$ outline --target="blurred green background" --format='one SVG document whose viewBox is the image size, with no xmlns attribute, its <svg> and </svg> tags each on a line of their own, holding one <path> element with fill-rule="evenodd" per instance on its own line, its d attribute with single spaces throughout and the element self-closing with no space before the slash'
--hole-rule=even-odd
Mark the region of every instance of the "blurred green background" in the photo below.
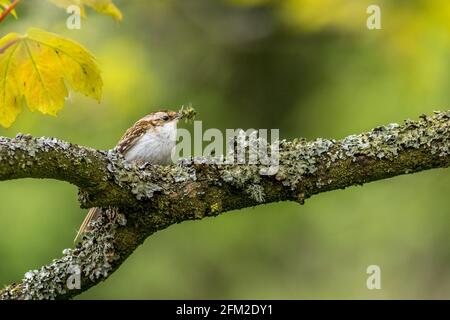
<svg viewBox="0 0 450 320">
<path fill-rule="evenodd" d="M 19 21 L 10 17 L 0 26 L 1 36 L 11 31 L 24 32 L 33 25 L 82 42 L 97 58 L 104 77 L 104 93 L 101 105 L 79 95 L 72 95 L 56 119 L 25 110 L 10 129 L 0 128 L 0 136 L 14 136 L 19 132 L 56 137 L 80 144 L 103 149 L 112 148 L 125 130 L 140 117 L 161 107 L 176 109 L 182 104 L 193 103 L 205 128 L 280 128 L 281 138 L 324 137 L 337 139 L 381 125 L 449 108 L 450 1 L 276 0 L 184 0 L 114 1 L 125 15 L 122 24 L 90 11 L 80 30 L 67 30 L 66 12 L 42 0 L 28 0 L 18 6 Z M 225 214 L 219 217 L 175 225 L 150 237 L 108 280 L 78 297 L 86 299 L 101 298 L 141 299 L 252 298 L 274 299 L 333 298 L 450 298 L 450 247 L 449 170 L 440 169 L 391 179 L 315 196 L 303 206 L 293 203 L 278 203 Z M 22 278 L 26 271 L 40 266 L 60 256 L 63 248 L 70 247 L 75 234 L 87 211 L 78 207 L 76 188 L 63 182 L 44 180 L 21 180 L 0 182 L 0 284 L 7 284 Z M 373 263 L 381 267 L 382 290 L 366 289 L 366 268 Z M 382 30 L 368 30 L 366 8 L 370 3 L 381 6 Z"/>
</svg>

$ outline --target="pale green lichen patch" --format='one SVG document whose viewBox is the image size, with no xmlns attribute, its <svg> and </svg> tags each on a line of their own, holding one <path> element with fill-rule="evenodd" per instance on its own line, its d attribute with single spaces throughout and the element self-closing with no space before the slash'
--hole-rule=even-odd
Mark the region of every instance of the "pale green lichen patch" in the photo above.
<svg viewBox="0 0 450 320">
<path fill-rule="evenodd" d="M 123 217 L 112 209 L 106 210 L 101 219 L 95 221 L 91 226 L 95 231 L 89 232 L 85 235 L 82 243 L 73 249 L 64 249 L 62 258 L 56 259 L 50 264 L 39 269 L 27 271 L 20 285 L 20 291 L 13 287 L 8 288 L 1 292 L 0 299 L 23 299 L 27 300 L 32 299 L 55 299 L 62 296 L 71 296 L 70 290 L 82 290 L 84 286 L 98 281 L 107 277 L 112 269 L 112 265 L 117 258 L 113 244 L 114 236 L 117 225 L 124 223 Z M 72 287 L 67 283 L 70 276 L 75 276 L 78 272 L 80 275 L 80 288 Z"/>
<path fill-rule="evenodd" d="M 308 185 L 308 188 L 320 189 L 333 183 L 333 176 L 322 175 L 333 166 L 334 168 L 347 161 L 356 162 L 362 159 L 386 160 L 390 161 L 394 159 L 402 152 L 409 149 L 420 149 L 440 157 L 449 156 L 450 141 L 449 112 L 436 112 L 432 117 L 422 116 L 419 121 L 406 120 L 404 125 L 392 124 L 378 127 L 369 132 L 357 135 L 351 135 L 341 140 L 325 139 L 320 138 L 309 142 L 303 139 L 296 139 L 292 141 L 281 140 L 279 144 L 280 148 L 279 166 L 274 178 L 287 188 L 294 190 L 306 179 L 314 182 L 314 186 Z M 244 165 L 232 165 L 224 167 L 221 171 L 221 177 L 223 181 L 243 191 L 257 202 L 264 202 L 265 195 L 263 180 L 272 178 L 262 175 L 258 175 L 258 166 Z"/>
<path fill-rule="evenodd" d="M 226 168 L 221 171 L 221 177 L 223 181 L 239 189 L 242 189 L 250 198 L 259 203 L 264 202 L 265 195 L 264 188 L 260 185 L 261 177 L 257 166 L 237 166 Z"/>
<path fill-rule="evenodd" d="M 120 154 L 112 150 L 107 153 L 109 163 L 107 167 L 109 172 L 113 174 L 116 183 L 123 188 L 129 188 L 136 197 L 137 200 L 147 200 L 153 197 L 155 193 L 159 192 L 165 194 L 170 190 L 175 183 L 181 183 L 196 180 L 196 172 L 194 168 L 180 165 L 174 167 L 166 166 L 152 165 L 148 163 L 139 164 L 126 162 Z"/>
<path fill-rule="evenodd" d="M 330 159 L 334 158 L 330 151 L 332 147 L 336 145 L 336 140 L 317 139 L 311 142 L 305 142 L 304 140 L 288 142 L 284 140 L 280 142 L 281 153 L 280 160 L 279 170 L 275 178 L 285 186 L 294 188 L 302 180 L 304 176 L 314 174 L 317 170 L 321 160 L 324 156 L 328 156 Z"/>
<path fill-rule="evenodd" d="M 280 168 L 276 176 L 277 180 L 282 181 L 283 185 L 294 188 L 306 177 L 313 175 L 320 168 L 328 168 L 338 161 L 350 160 L 356 162 L 362 156 L 374 159 L 392 160 L 401 152 L 408 149 L 417 149 L 422 148 L 429 151 L 433 155 L 438 155 L 442 157 L 449 156 L 450 134 L 448 113 L 436 112 L 433 117 L 422 116 L 420 121 L 406 120 L 404 125 L 392 124 L 378 127 L 369 132 L 357 135 L 351 135 L 339 141 L 334 140 L 318 139 L 312 142 L 298 141 L 281 141 L 280 145 L 281 149 Z M 323 179 L 319 177 L 315 185 L 319 188 L 332 183 L 330 177 Z"/>
<path fill-rule="evenodd" d="M 72 180 L 68 180 L 74 183 L 80 180 L 82 176 L 80 170 L 83 165 L 92 163 L 92 159 L 94 159 L 101 153 L 93 149 L 78 146 L 53 138 L 44 137 L 38 138 L 34 138 L 29 135 L 18 133 L 15 138 L 10 138 L 0 137 L 0 162 L 3 164 L 0 168 L 0 178 L 11 178 L 20 177 L 22 173 L 28 175 L 32 173 L 37 177 L 47 177 L 51 178 L 60 176 L 62 178 L 67 172 L 67 176 L 71 176 Z M 86 171 L 83 179 L 87 180 L 88 173 Z M 19 167 L 22 170 L 14 170 Z M 78 174 L 73 174 L 76 170 Z M 6 163 L 10 167 L 5 166 Z"/>
<path fill-rule="evenodd" d="M 342 140 L 340 144 L 342 150 L 345 150 L 345 156 L 355 160 L 357 156 L 362 155 L 384 159 L 392 159 L 398 155 L 401 151 L 408 149 L 416 149 L 423 148 L 428 150 L 434 155 L 445 156 L 449 154 L 448 149 L 450 136 L 449 119 L 447 113 L 436 112 L 433 117 L 421 116 L 421 120 L 416 122 L 410 120 L 406 120 L 404 125 L 392 124 L 378 127 L 367 133 L 355 136 L 348 137 Z"/>
</svg>

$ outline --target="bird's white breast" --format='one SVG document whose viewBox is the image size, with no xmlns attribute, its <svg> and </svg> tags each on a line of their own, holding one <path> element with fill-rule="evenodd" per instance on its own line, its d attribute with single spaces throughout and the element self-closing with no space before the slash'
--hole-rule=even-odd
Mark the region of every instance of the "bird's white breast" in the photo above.
<svg viewBox="0 0 450 320">
<path fill-rule="evenodd" d="M 142 161 L 154 164 L 170 164 L 172 152 L 174 150 L 176 142 L 176 131 L 177 121 L 173 121 L 168 123 L 167 123 L 162 126 L 150 129 L 128 150 L 124 156 L 127 161 Z"/>
</svg>

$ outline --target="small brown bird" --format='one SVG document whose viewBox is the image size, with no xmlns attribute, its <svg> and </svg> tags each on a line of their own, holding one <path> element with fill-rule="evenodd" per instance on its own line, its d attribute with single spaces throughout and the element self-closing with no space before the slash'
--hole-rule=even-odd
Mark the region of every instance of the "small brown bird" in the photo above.
<svg viewBox="0 0 450 320">
<path fill-rule="evenodd" d="M 162 165 L 170 164 L 172 152 L 175 147 L 176 141 L 177 123 L 182 117 L 181 113 L 167 110 L 161 110 L 156 112 L 151 113 L 137 121 L 133 126 L 128 129 L 120 140 L 115 148 L 116 151 L 122 154 L 127 162 L 132 162 L 136 161 Z M 83 234 L 89 230 L 90 223 L 96 220 L 101 214 L 101 208 L 91 208 L 88 213 L 81 226 L 75 239 L 77 243 Z"/>
</svg>

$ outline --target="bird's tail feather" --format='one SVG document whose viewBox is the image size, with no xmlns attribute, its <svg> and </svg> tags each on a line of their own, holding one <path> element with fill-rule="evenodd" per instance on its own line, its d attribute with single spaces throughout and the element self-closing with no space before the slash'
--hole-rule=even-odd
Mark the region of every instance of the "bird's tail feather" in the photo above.
<svg viewBox="0 0 450 320">
<path fill-rule="evenodd" d="M 90 230 L 90 224 L 91 222 L 96 220 L 101 214 L 101 209 L 99 208 L 91 208 L 88 213 L 86 217 L 81 225 L 77 234 L 74 240 L 75 243 L 80 242 L 83 234 Z"/>
</svg>

